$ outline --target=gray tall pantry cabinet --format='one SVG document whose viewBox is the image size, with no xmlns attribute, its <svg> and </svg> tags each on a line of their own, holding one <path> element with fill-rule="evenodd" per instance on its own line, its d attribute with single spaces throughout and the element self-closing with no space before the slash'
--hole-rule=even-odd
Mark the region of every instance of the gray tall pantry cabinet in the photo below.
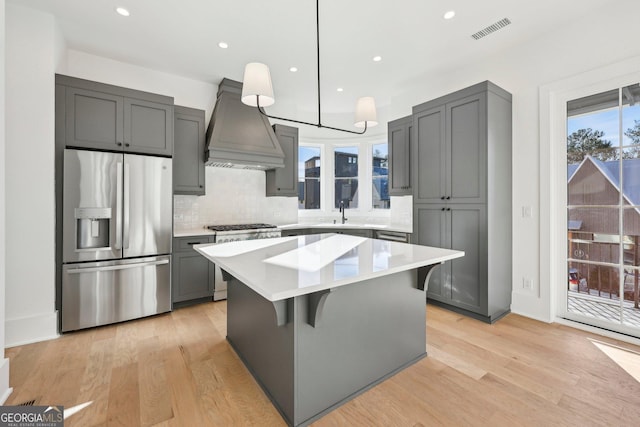
<svg viewBox="0 0 640 427">
<path fill-rule="evenodd" d="M 453 93 L 413 107 L 412 168 L 414 243 L 456 249 L 465 251 L 465 257 L 445 263 L 434 271 L 429 282 L 427 296 L 430 301 L 487 322 L 493 322 L 509 312 L 512 286 L 511 263 L 512 228 L 511 223 L 511 183 L 512 179 L 511 156 L 512 121 L 511 116 L 511 94 L 490 82 L 486 81 Z"/>
</svg>

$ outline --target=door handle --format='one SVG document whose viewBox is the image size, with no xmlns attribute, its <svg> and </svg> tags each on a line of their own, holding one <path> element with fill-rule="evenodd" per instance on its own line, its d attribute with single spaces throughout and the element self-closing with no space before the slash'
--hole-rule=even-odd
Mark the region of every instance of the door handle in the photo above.
<svg viewBox="0 0 640 427">
<path fill-rule="evenodd" d="M 67 274 L 73 274 L 88 273 L 106 271 L 120 270 L 152 266 L 168 264 L 169 260 L 164 259 L 164 260 L 153 261 L 120 265 L 115 265 L 98 267 L 94 267 L 76 268 L 67 270 Z"/>
<path fill-rule="evenodd" d="M 124 194 L 123 201 L 123 247 L 128 250 L 129 245 L 130 217 L 129 219 L 130 213 L 130 166 L 127 162 L 124 165 L 124 181 L 123 190 Z"/>
<path fill-rule="evenodd" d="M 123 166 L 122 162 L 117 162 L 116 169 L 116 231 L 116 235 L 115 248 L 119 250 L 122 249 L 122 191 L 123 183 L 122 185 L 123 173 Z"/>
</svg>

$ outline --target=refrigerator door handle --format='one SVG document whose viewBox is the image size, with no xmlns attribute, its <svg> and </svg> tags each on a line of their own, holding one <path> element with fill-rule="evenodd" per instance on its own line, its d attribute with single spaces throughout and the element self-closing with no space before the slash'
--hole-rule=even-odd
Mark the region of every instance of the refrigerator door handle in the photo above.
<svg viewBox="0 0 640 427">
<path fill-rule="evenodd" d="M 116 169 L 116 233 L 116 237 L 115 248 L 119 250 L 122 249 L 122 189 L 123 185 L 122 181 L 123 171 L 123 162 L 117 162 Z"/>
<path fill-rule="evenodd" d="M 124 193 L 123 216 L 124 216 L 123 223 L 123 245 L 125 249 L 129 249 L 129 242 L 130 220 L 130 165 L 125 162 L 124 167 L 124 182 L 123 189 Z"/>
<path fill-rule="evenodd" d="M 164 259 L 165 260 L 152 261 L 137 263 L 118 265 L 107 266 L 97 267 L 87 267 L 83 268 L 81 267 L 67 270 L 67 274 L 75 274 L 97 272 L 128 269 L 168 264 L 170 260 Z"/>
</svg>

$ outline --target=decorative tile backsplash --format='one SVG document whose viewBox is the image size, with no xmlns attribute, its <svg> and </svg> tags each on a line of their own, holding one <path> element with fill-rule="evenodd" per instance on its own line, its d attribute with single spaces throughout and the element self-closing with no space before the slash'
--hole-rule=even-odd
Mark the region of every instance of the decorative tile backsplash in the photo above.
<svg viewBox="0 0 640 427">
<path fill-rule="evenodd" d="M 298 223 L 297 197 L 265 197 L 265 171 L 209 167 L 205 167 L 206 184 L 206 194 L 202 196 L 196 196 L 178 195 L 174 196 L 174 231 L 184 231 L 203 227 L 207 225 L 265 222 L 277 225 Z"/>
<path fill-rule="evenodd" d="M 202 228 L 209 225 L 248 223 L 268 223 L 278 225 L 298 223 L 322 223 L 340 219 L 339 212 L 304 212 L 304 216 L 298 217 L 298 201 L 296 197 L 265 197 L 265 172 L 261 171 L 211 167 L 205 167 L 206 194 L 202 196 L 194 196 L 178 195 L 174 196 L 174 231 L 178 232 Z M 388 212 L 368 212 L 348 211 L 347 215 L 351 223 L 389 224 L 402 225 L 410 227 L 412 223 L 412 196 L 391 197 L 391 208 Z"/>
</svg>

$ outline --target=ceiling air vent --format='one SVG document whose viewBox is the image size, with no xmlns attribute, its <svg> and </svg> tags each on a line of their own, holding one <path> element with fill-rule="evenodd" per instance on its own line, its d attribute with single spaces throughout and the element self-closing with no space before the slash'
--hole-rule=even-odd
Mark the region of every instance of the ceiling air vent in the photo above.
<svg viewBox="0 0 640 427">
<path fill-rule="evenodd" d="M 512 23 L 507 17 L 471 35 L 473 39 L 478 40 L 488 35 L 505 27 Z"/>
</svg>

